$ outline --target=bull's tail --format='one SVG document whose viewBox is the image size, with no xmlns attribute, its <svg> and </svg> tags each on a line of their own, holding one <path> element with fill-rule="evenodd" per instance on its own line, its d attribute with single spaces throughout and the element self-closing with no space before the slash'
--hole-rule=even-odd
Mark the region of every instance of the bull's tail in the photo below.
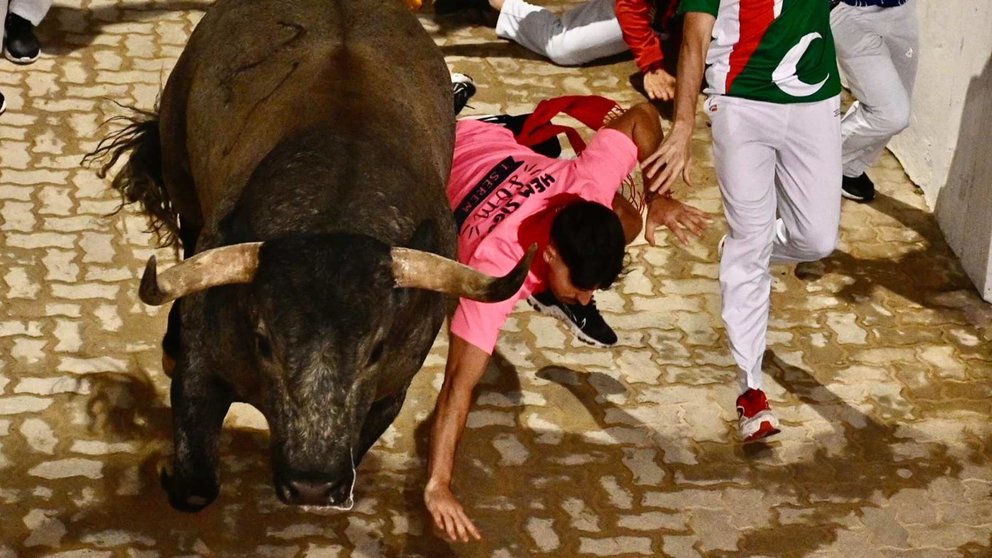
<svg viewBox="0 0 992 558">
<path fill-rule="evenodd" d="M 117 117 L 111 120 L 126 120 L 128 125 L 104 138 L 94 151 L 84 157 L 83 162 L 97 161 L 101 165 L 97 173 L 103 179 L 119 159 L 130 151 L 127 161 L 113 179 L 112 187 L 119 192 L 122 200 L 118 211 L 128 204 L 137 202 L 148 219 L 149 231 L 154 233 L 160 246 L 178 246 L 180 241 L 179 232 L 179 216 L 172 203 L 163 178 L 161 143 L 158 117 L 155 113 L 133 109 L 136 115 L 126 117 Z"/>
</svg>

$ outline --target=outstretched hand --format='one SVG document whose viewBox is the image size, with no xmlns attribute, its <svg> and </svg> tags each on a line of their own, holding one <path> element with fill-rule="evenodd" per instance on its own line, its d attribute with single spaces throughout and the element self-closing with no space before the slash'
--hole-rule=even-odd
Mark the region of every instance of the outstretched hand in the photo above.
<svg viewBox="0 0 992 558">
<path fill-rule="evenodd" d="M 681 175 L 687 185 L 692 185 L 690 173 L 692 159 L 691 148 L 692 128 L 687 126 L 679 126 L 677 122 L 670 134 L 666 136 L 655 152 L 641 161 L 645 189 L 654 194 L 663 195 L 670 191 L 677 177 Z"/>
<path fill-rule="evenodd" d="M 656 197 L 649 204 L 645 225 L 645 238 L 651 246 L 656 246 L 655 231 L 661 226 L 665 226 L 675 235 L 682 244 L 687 244 L 688 238 L 687 231 L 697 237 L 701 237 L 712 219 L 708 214 L 694 207 L 671 198 L 661 197 Z"/>
<path fill-rule="evenodd" d="M 470 542 L 470 537 L 481 541 L 481 534 L 465 513 L 462 506 L 455 497 L 448 486 L 442 486 L 432 481 L 428 481 L 424 494 L 424 499 L 426 506 L 432 517 L 436 528 L 445 534 L 451 542 Z"/>
<path fill-rule="evenodd" d="M 674 98 L 675 90 L 676 78 L 663 69 L 659 68 L 644 74 L 644 79 L 643 83 L 645 91 L 649 99 L 661 101 L 670 101 Z"/>
</svg>

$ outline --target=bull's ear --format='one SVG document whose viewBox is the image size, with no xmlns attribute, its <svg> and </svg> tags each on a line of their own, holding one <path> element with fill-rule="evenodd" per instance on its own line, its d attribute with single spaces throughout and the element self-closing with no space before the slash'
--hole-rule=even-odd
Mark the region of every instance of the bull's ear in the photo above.
<svg viewBox="0 0 992 558">
<path fill-rule="evenodd" d="M 440 248 L 439 233 L 437 222 L 433 219 L 424 219 L 417 227 L 410 240 L 406 243 L 406 247 L 426 252 L 438 253 Z"/>
</svg>

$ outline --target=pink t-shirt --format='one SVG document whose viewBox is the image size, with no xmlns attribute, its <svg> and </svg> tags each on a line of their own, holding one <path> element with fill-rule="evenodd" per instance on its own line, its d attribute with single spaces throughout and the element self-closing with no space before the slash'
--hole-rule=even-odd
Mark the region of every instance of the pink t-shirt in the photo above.
<svg viewBox="0 0 992 558">
<path fill-rule="evenodd" d="M 607 128 L 599 130 L 578 159 L 554 159 L 543 156 L 517 143 L 511 131 L 499 125 L 471 120 L 460 120 L 456 125 L 454 156 L 447 194 L 459 228 L 459 261 L 485 273 L 501 276 L 510 271 L 533 242 L 538 244 L 539 252 L 521 289 L 509 299 L 495 303 L 483 303 L 462 298 L 451 322 L 452 333 L 491 354 L 500 330 L 516 303 L 533 293 L 544 290 L 547 267 L 540 254 L 549 241 L 551 225 L 557 210 L 579 199 L 592 201 L 611 207 L 614 196 L 624 179 L 637 164 L 637 148 L 630 138 L 621 132 Z"/>
</svg>

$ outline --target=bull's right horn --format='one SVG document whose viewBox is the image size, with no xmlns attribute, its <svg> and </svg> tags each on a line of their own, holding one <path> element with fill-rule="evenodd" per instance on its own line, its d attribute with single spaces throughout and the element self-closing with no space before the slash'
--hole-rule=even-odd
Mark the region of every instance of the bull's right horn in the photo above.
<svg viewBox="0 0 992 558">
<path fill-rule="evenodd" d="M 511 271 L 502 277 L 493 277 L 475 270 L 470 267 L 436 254 L 408 248 L 396 247 L 392 248 L 392 268 L 397 287 L 418 288 L 446 293 L 484 302 L 495 302 L 507 299 L 519 290 L 525 279 L 538 246 L 534 243 L 525 255 Z"/>
<path fill-rule="evenodd" d="M 260 242 L 253 242 L 225 246 L 204 251 L 189 258 L 161 273 L 157 273 L 157 264 L 155 256 L 150 257 L 141 280 L 139 296 L 144 303 L 151 305 L 161 305 L 186 295 L 220 285 L 251 282 L 258 267 Z"/>
</svg>

